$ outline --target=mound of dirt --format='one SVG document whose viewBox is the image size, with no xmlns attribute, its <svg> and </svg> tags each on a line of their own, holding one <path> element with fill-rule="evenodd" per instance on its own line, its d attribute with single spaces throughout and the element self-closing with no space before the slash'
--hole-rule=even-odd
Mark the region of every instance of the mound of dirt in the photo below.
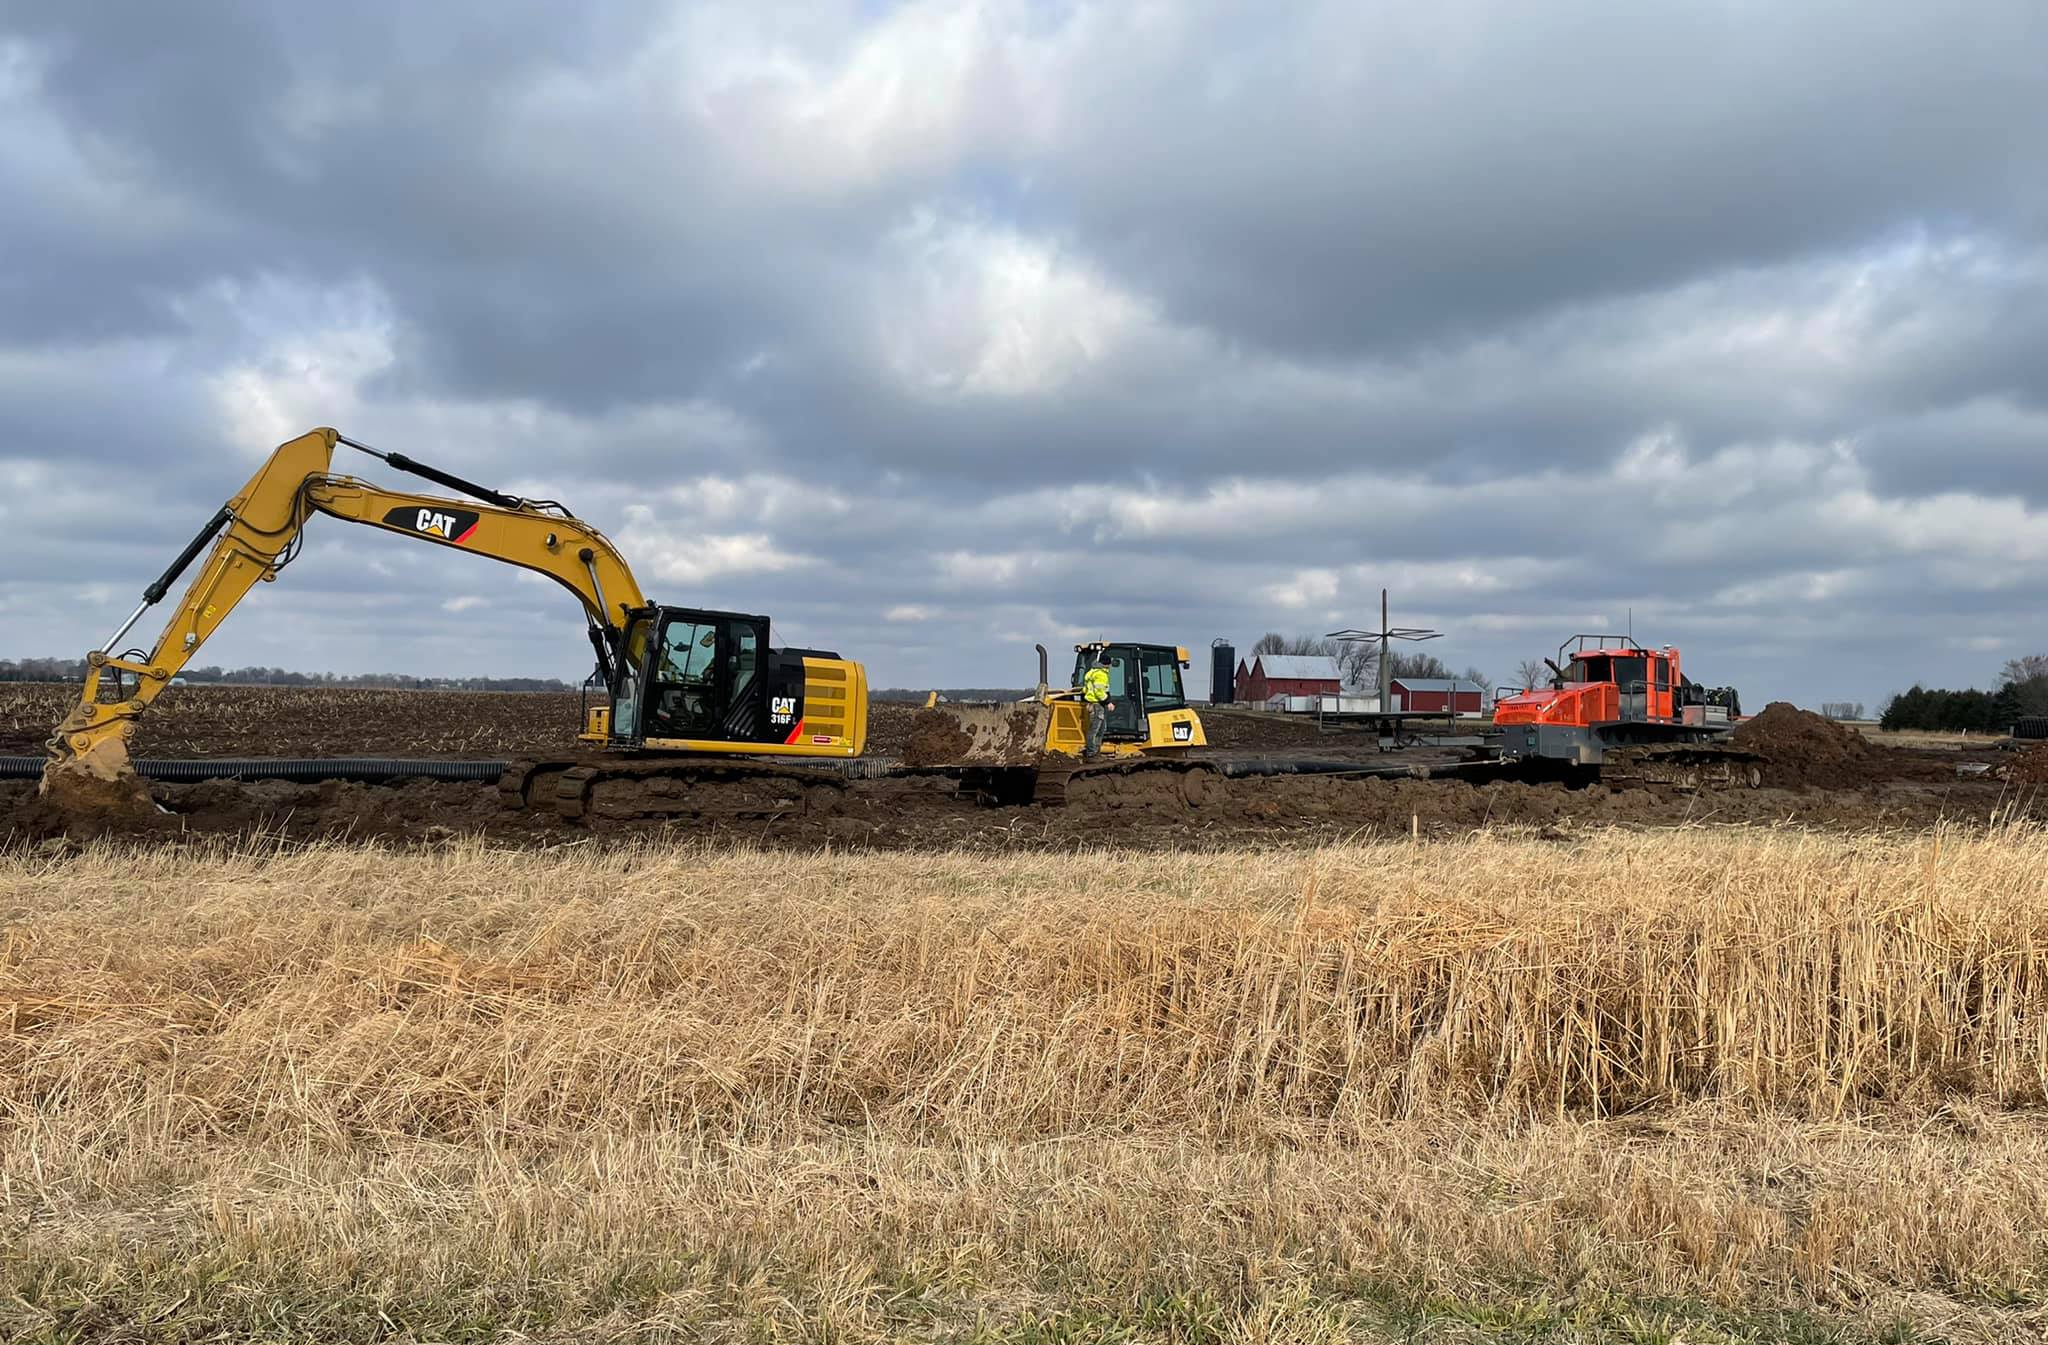
<svg viewBox="0 0 2048 1345">
<path fill-rule="evenodd" d="M 1785 702 L 1772 702 L 1759 714 L 1739 726 L 1733 734 L 1733 744 L 1766 759 L 1768 782 L 1776 786 L 1799 786 L 1832 789 L 1861 788 L 1886 773 L 1883 753 L 1858 731 Z"/>
<path fill-rule="evenodd" d="M 2005 771 L 2005 777 L 2013 782 L 2032 785 L 2048 784 L 2048 744 L 2027 750 L 2016 755 Z"/>
</svg>

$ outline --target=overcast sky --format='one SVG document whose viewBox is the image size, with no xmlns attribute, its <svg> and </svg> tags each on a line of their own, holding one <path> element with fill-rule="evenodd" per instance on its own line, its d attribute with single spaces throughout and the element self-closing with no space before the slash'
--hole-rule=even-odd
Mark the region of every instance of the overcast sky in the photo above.
<svg viewBox="0 0 2048 1345">
<path fill-rule="evenodd" d="M 781 639 L 865 659 L 877 686 L 1028 683 L 1032 644 L 1103 635 L 1189 644 L 1367 623 L 1387 585 L 1400 622 L 1444 629 L 1436 651 L 1499 677 L 1577 631 L 1621 629 L 1682 648 L 1694 676 L 1764 698 L 1877 700 L 1912 681 L 1988 683 L 2006 657 L 2048 646 L 2048 7 L 2035 0 L 1702 3 L 876 3 L 7 4 L 0 33 L 0 655 L 77 655 L 106 637 L 184 540 L 275 444 L 319 424 L 511 490 L 561 499 L 614 538 L 659 601 L 769 612 Z M 590 659 L 572 598 L 512 569 L 321 518 L 285 579 L 254 594 L 198 661 L 312 669 L 582 676 Z M 405 486 L 363 458 L 347 469 Z"/>
</svg>

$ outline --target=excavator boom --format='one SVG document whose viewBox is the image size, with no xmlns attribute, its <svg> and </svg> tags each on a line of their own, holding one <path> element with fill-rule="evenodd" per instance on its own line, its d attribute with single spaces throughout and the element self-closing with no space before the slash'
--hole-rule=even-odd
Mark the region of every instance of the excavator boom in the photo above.
<svg viewBox="0 0 2048 1345">
<path fill-rule="evenodd" d="M 628 564 L 604 536 L 554 505 L 505 496 L 394 454 L 383 454 L 322 427 L 281 445 L 145 592 L 143 602 L 102 649 L 92 652 L 79 701 L 51 738 L 46 784 L 71 774 L 111 783 L 127 777 L 126 745 L 137 719 L 257 583 L 274 579 L 295 554 L 307 519 L 321 513 L 475 553 L 547 575 L 574 593 L 584 609 L 602 665 L 616 657 L 616 638 L 627 613 L 647 604 Z M 482 497 L 472 502 L 389 490 L 330 472 L 336 444 L 348 444 L 398 467 Z M 135 623 L 197 559 L 200 567 L 150 650 L 119 652 L 116 647 Z M 135 681 L 130 695 L 104 700 L 102 682 L 109 671 Z"/>
</svg>

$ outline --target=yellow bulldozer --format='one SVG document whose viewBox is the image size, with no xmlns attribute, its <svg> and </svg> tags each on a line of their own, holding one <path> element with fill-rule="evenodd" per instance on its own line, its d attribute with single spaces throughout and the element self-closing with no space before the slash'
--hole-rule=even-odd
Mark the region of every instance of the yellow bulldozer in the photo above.
<svg viewBox="0 0 2048 1345">
<path fill-rule="evenodd" d="M 1070 686 L 1055 689 L 1049 682 L 1049 654 L 1038 645 L 1039 677 L 1034 694 L 1014 702 L 974 705 L 939 702 L 933 694 L 915 724 L 905 764 L 913 768 L 958 770 L 964 787 L 986 802 L 999 805 L 1063 803 L 1100 785 L 1124 780 L 1138 773 L 1173 772 L 1191 803 L 1207 798 L 1219 779 L 1212 767 L 1191 754 L 1208 744 L 1202 721 L 1186 698 L 1181 671 L 1189 665 L 1189 650 L 1178 646 L 1131 642 L 1094 641 L 1077 645 Z M 1098 759 L 1086 759 L 1087 711 L 1080 688 L 1088 669 L 1100 664 L 1109 675 L 1107 720 Z"/>
</svg>

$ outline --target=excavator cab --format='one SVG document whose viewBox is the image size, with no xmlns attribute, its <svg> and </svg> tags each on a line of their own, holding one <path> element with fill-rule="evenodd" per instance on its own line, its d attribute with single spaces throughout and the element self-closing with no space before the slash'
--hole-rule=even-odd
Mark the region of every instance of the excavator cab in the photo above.
<svg viewBox="0 0 2048 1345">
<path fill-rule="evenodd" d="M 858 756 L 866 744 L 867 690 L 862 667 L 827 651 L 771 648 L 767 616 L 709 610 L 651 605 L 630 611 L 611 664 L 608 703 L 587 708 L 584 739 L 613 749 L 745 753 L 751 755 Z"/>
</svg>

